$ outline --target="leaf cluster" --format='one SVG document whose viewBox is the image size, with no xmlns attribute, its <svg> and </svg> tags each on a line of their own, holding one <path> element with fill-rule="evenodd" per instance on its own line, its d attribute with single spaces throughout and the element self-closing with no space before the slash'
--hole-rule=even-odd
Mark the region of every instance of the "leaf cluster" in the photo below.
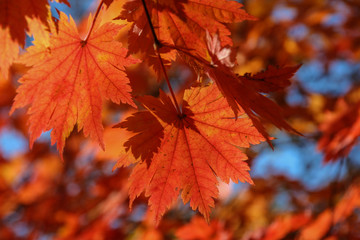
<svg viewBox="0 0 360 240">
<path fill-rule="evenodd" d="M 29 135 L 29 143 L 33 150 L 10 162 L 1 163 L 1 170 L 12 169 L 0 182 L 4 192 L 0 199 L 5 207 L 3 216 L 22 205 L 26 206 L 24 221 L 34 222 L 36 228 L 49 232 L 58 231 L 58 239 L 93 239 L 105 233 L 108 238 L 126 236 L 129 229 L 136 229 L 137 238 L 161 239 L 160 235 L 185 239 L 237 238 L 260 239 L 279 239 L 294 236 L 301 239 L 318 239 L 342 233 L 332 226 L 345 223 L 350 225 L 358 220 L 354 211 L 359 205 L 359 193 L 354 172 L 342 183 L 351 182 L 351 187 L 338 198 L 331 195 L 331 185 L 328 190 L 331 207 L 321 207 L 321 200 L 310 200 L 317 212 L 309 213 L 304 203 L 291 194 L 296 211 L 280 216 L 270 211 L 258 210 L 264 215 L 262 224 L 251 226 L 225 216 L 233 211 L 226 208 L 241 206 L 250 213 L 236 212 L 251 223 L 250 199 L 255 199 L 254 208 L 270 208 L 270 203 L 264 203 L 267 195 L 274 200 L 282 183 L 294 184 L 288 179 L 275 179 L 274 190 L 260 179 L 250 177 L 250 168 L 255 153 L 250 147 L 265 141 L 276 150 L 269 132 L 276 136 L 273 126 L 292 134 L 292 141 L 299 145 L 313 141 L 324 154 L 325 163 L 348 157 L 358 140 L 360 133 L 360 107 L 359 88 L 355 83 L 347 93 L 340 96 L 320 95 L 312 92 L 299 80 L 291 81 L 296 72 L 302 73 L 301 63 L 325 55 L 324 66 L 329 68 L 331 61 L 339 56 L 356 62 L 359 58 L 358 36 L 353 23 L 359 5 L 348 0 L 343 5 L 353 7 L 340 27 L 347 34 L 340 34 L 337 29 L 323 23 L 337 8 L 322 2 L 315 5 L 307 1 L 297 4 L 288 2 L 284 5 L 298 13 L 293 19 L 273 21 L 272 11 L 277 8 L 280 1 L 268 2 L 260 0 L 245 6 L 236 1 L 220 0 L 137 0 L 129 1 L 113 0 L 99 1 L 95 13 L 78 23 L 61 11 L 56 19 L 50 11 L 48 1 L 0 1 L 0 37 L 1 41 L 0 70 L 4 96 L 2 106 L 10 111 L 11 117 L 1 115 L 1 124 L 14 126 L 25 136 Z M 222 203 L 223 183 L 240 182 L 260 185 L 261 194 L 256 195 L 256 190 L 248 190 L 246 195 L 228 204 Z M 309 35 L 315 33 L 335 43 L 324 42 L 320 51 L 308 38 L 290 38 L 288 30 L 301 24 L 305 25 Z M 191 218 L 184 214 L 182 220 L 172 220 L 171 215 L 183 211 L 172 207 L 179 201 L 189 204 L 192 210 L 198 210 L 210 225 L 195 216 L 186 227 L 181 222 Z M 44 227 L 43 222 L 50 218 L 45 210 L 39 211 L 39 216 L 27 216 L 44 203 L 50 209 L 61 206 L 55 218 Z M 31 162 L 31 179 L 25 184 L 16 178 L 16 169 L 26 168 L 27 162 Z M 140 225 L 129 223 L 141 205 L 146 203 L 149 209 Z M 308 102 L 304 105 L 292 105 L 286 100 L 292 96 L 289 89 L 296 89 Z M 51 144 L 55 144 L 63 166 L 51 148 L 41 143 L 41 135 L 50 130 Z M 115 223 L 120 215 L 127 221 L 125 228 L 112 231 L 109 222 Z M 108 166 L 117 172 L 101 177 L 90 177 L 98 171 L 106 171 Z M 91 171 L 78 165 L 90 159 L 96 167 Z M 7 227 L 1 228 L 0 237 L 13 238 L 11 231 Z M 25 35 L 33 36 L 33 45 L 25 48 Z M 312 197 L 300 182 L 294 189 Z M 349 160 L 342 160 L 347 167 L 354 163 Z M 18 77 L 19 85 L 15 88 L 12 81 Z M 16 181 L 20 181 L 18 189 L 11 187 Z M 19 46 L 26 49 L 19 57 Z M 64 232 L 57 230 L 59 225 L 64 225 Z M 5 198 L 12 199 L 14 203 L 10 206 Z M 27 108 L 27 114 L 22 113 L 21 108 Z M 134 212 L 125 210 L 127 204 Z M 55 192 L 47 192 L 56 185 Z M 34 230 L 34 239 L 40 233 Z M 210 211 L 219 203 L 220 208 Z M 266 6 L 260 11 L 257 5 Z M 69 1 L 59 1 L 70 6 Z M 77 201 L 81 204 L 66 205 Z M 237 231 L 237 224 L 244 224 Z M 77 183 L 69 186 L 69 180 Z M 79 224 L 81 218 L 87 222 Z M 109 159 L 118 161 L 115 165 Z"/>
</svg>

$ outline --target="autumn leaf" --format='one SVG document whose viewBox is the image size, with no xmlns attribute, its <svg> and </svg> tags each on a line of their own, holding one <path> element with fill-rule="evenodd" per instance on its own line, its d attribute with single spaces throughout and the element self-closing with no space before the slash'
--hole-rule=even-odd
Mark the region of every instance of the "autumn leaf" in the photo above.
<svg viewBox="0 0 360 240">
<path fill-rule="evenodd" d="M 46 23 L 47 19 L 47 0 L 24 0 L 14 1 L 0 0 L 0 24 L 3 30 L 9 28 L 11 39 L 12 39 L 22 46 L 24 45 L 26 35 L 25 30 L 28 30 L 28 25 L 25 17 L 34 18 L 39 18 L 42 22 Z"/>
<path fill-rule="evenodd" d="M 246 20 L 255 20 L 255 18 L 246 13 L 242 8 L 242 4 L 235 1 L 226 1 L 226 3 L 216 0 L 207 0 L 155 1 L 147 0 L 145 2 L 148 9 L 155 32 L 158 40 L 166 45 L 173 45 L 181 48 L 194 50 L 202 57 L 206 58 L 206 44 L 204 40 L 206 31 L 214 34 L 219 33 L 222 46 L 228 45 L 232 45 L 232 41 L 230 37 L 230 31 L 223 23 L 229 23 L 240 22 Z M 129 33 L 129 53 L 142 52 L 145 59 L 157 71 L 161 70 L 153 45 L 154 41 L 148 21 L 141 0 L 135 0 L 126 3 L 120 17 L 133 23 Z M 164 47 L 162 54 L 166 64 L 168 64 L 175 59 L 174 51 Z M 143 44 L 136 44 L 139 42 Z"/>
<path fill-rule="evenodd" d="M 231 69 L 232 65 L 229 59 L 230 51 L 226 48 L 222 48 L 217 35 L 212 37 L 207 33 L 207 40 L 209 53 L 211 57 L 211 65 L 204 63 L 204 68 L 209 78 L 215 82 L 227 101 L 237 118 L 239 111 L 244 111 L 253 122 L 254 126 L 259 130 L 261 134 L 268 139 L 268 135 L 262 125 L 261 120 L 265 120 L 273 124 L 280 129 L 283 129 L 300 134 L 288 124 L 284 119 L 281 108 L 274 102 L 262 94 L 274 91 L 278 91 L 289 84 L 289 78 L 291 78 L 300 66 L 288 67 L 277 69 L 273 67 L 269 67 L 265 72 L 258 73 L 253 76 L 246 74 L 243 76 L 236 75 Z M 206 62 L 204 59 L 202 62 Z"/>
<path fill-rule="evenodd" d="M 150 165 L 152 157 L 157 151 L 161 143 L 161 140 L 164 136 L 163 128 L 155 116 L 153 116 L 150 112 L 142 111 L 143 112 L 138 112 L 127 118 L 125 122 L 130 123 L 126 126 L 128 131 L 137 132 L 137 134 L 124 143 L 124 146 L 127 151 L 131 150 L 132 154 L 136 159 L 140 157 L 142 161 L 146 161 L 147 165 Z M 122 127 L 125 124 L 121 123 L 113 127 Z M 173 112 L 169 112 L 170 115 Z M 123 165 L 127 166 L 128 164 Z"/>
<path fill-rule="evenodd" d="M 331 229 L 334 226 L 338 223 L 348 218 L 353 214 L 355 209 L 360 209 L 360 188 L 359 184 L 352 184 L 347 191 L 343 197 L 337 204 L 333 209 L 327 209 L 321 213 L 301 231 L 299 239 L 322 239 Z"/>
<path fill-rule="evenodd" d="M 123 128 L 138 133 L 124 145 L 132 150 L 138 151 L 137 156 L 148 155 L 148 147 L 151 146 L 153 156 L 149 167 L 145 161 L 137 164 L 130 177 L 130 187 L 129 191 L 131 202 L 145 190 L 145 196 L 149 196 L 149 205 L 155 216 L 155 222 L 159 222 L 166 209 L 170 207 L 180 192 L 184 203 L 189 202 L 193 210 L 197 209 L 209 220 L 210 207 L 214 207 L 214 198 L 218 198 L 218 181 L 216 177 L 227 183 L 231 180 L 235 182 L 239 181 L 253 183 L 248 173 L 249 167 L 245 161 L 248 157 L 238 148 L 248 148 L 252 144 L 258 144 L 266 139 L 252 126 L 252 122 L 243 112 L 239 112 L 240 118 L 235 121 L 233 117 L 233 112 L 215 85 L 202 88 L 192 88 L 184 92 L 184 99 L 181 116 L 178 114 L 169 97 L 162 92 L 159 99 L 149 96 L 139 98 L 140 102 L 147 108 L 148 112 L 154 116 L 158 122 L 153 124 L 154 129 L 148 124 L 139 126 L 138 122 L 144 121 L 142 114 L 135 114 L 118 125 Z M 164 135 L 159 144 L 154 144 L 147 131 L 154 132 L 155 127 L 158 133 L 157 137 Z"/>
<path fill-rule="evenodd" d="M 30 19 L 28 20 L 30 31 L 29 35 L 32 32 L 33 41 L 33 45 L 26 48 L 26 52 L 19 56 L 19 57 L 15 62 L 23 64 L 31 67 L 37 64 L 50 56 L 50 35 L 57 35 L 57 29 L 55 25 L 54 21 L 49 19 L 47 25 L 43 24 L 39 19 Z"/>
<path fill-rule="evenodd" d="M 17 58 L 19 51 L 19 46 L 23 47 L 25 42 L 26 33 L 25 32 L 28 28 L 26 17 L 31 18 L 38 18 L 41 20 L 46 22 L 47 10 L 47 0 L 39 0 L 31 1 L 23 0 L 15 1 L 1 0 L 0 3 L 0 44 L 1 48 L 0 61 L 0 72 L 6 79 L 8 76 L 8 72 L 9 68 L 13 62 Z"/>
<path fill-rule="evenodd" d="M 30 30 L 28 21 L 32 19 L 37 20 L 47 25 L 48 7 L 48 0 L 18 0 L 14 1 L 4 0 L 0 0 L 0 64 L 0 72 L 7 80 L 9 68 L 16 59 L 19 53 L 19 47 L 24 47 L 26 35 L 25 32 Z M 69 6 L 70 6 L 69 2 L 66 0 L 59 0 Z"/>
<path fill-rule="evenodd" d="M 176 235 L 179 239 L 184 240 L 227 240 L 231 239 L 231 233 L 225 229 L 224 224 L 217 220 L 213 220 L 210 224 L 206 223 L 203 219 L 197 216 L 194 216 L 191 221 L 191 222 L 180 228 L 176 231 Z"/>
<path fill-rule="evenodd" d="M 299 235 L 297 239 L 325 239 L 324 237 L 328 235 L 333 227 L 339 225 L 353 214 L 354 214 L 354 209 L 360 208 L 360 189 L 359 184 L 352 184 L 341 199 L 338 202 L 335 206 L 326 209 L 316 216 L 311 216 L 309 210 L 302 213 L 292 214 L 277 217 L 266 230 L 266 235 L 261 239 L 268 240 L 274 240 L 283 239 L 287 236 Z"/>
<path fill-rule="evenodd" d="M 136 107 L 131 98 L 129 82 L 123 67 L 139 62 L 131 57 L 127 57 L 127 51 L 114 38 L 122 26 L 111 23 L 100 25 L 96 22 L 91 33 L 86 40 L 82 40 L 79 35 L 74 21 L 71 17 L 69 22 L 65 14 L 60 13 L 58 33 L 52 32 L 49 50 L 50 54 L 35 65 L 18 81 L 22 84 L 17 90 L 17 94 L 11 112 L 18 108 L 30 105 L 28 112 L 29 118 L 30 145 L 45 131 L 51 130 L 51 140 L 52 144 L 56 143 L 61 155 L 63 151 L 65 140 L 77 123 L 78 130 L 83 129 L 85 136 L 89 135 L 103 147 L 103 129 L 101 115 L 103 101 L 108 98 L 115 103 L 126 103 Z"/>
<path fill-rule="evenodd" d="M 325 162 L 334 161 L 339 158 L 347 156 L 358 141 L 358 137 L 360 136 L 360 101 L 356 102 L 353 104 L 346 103 L 342 98 L 337 101 L 335 112 L 329 112 L 325 115 L 325 119 L 319 127 L 322 133 L 322 135 L 318 142 L 318 149 L 325 152 L 324 160 Z"/>
<path fill-rule="evenodd" d="M 8 77 L 9 68 L 17 57 L 19 52 L 19 45 L 11 39 L 10 32 L 8 28 L 5 29 L 1 28 L 0 31 L 0 47 L 1 45 L 0 54 L 0 75 L 5 79 L 9 78 Z"/>
<path fill-rule="evenodd" d="M 290 215 L 280 216 L 272 222 L 272 224 L 267 228 L 265 236 L 263 239 L 266 240 L 276 240 L 283 239 L 290 233 L 298 230 L 309 222 L 310 222 L 311 218 L 309 212 L 304 212 L 306 213 L 301 213 L 294 215 Z"/>
<path fill-rule="evenodd" d="M 251 86 L 255 91 L 263 93 L 269 93 L 283 90 L 291 84 L 290 80 L 296 72 L 300 67 L 300 65 L 291 67 L 275 67 L 270 64 L 265 71 L 260 72 L 253 75 L 249 73 L 242 76 L 238 76 L 244 83 Z"/>
</svg>

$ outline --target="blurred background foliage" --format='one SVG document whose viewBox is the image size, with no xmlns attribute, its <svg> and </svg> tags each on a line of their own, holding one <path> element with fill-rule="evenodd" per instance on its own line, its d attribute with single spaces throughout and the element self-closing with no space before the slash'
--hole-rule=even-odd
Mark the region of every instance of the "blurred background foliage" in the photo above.
<svg viewBox="0 0 360 240">
<path fill-rule="evenodd" d="M 147 203 L 145 195 L 136 200 L 132 210 L 128 209 L 127 180 L 130 169 L 112 170 L 116 162 L 120 147 L 126 138 L 119 129 L 110 128 L 131 112 L 127 107 L 108 103 L 104 112 L 104 122 L 109 128 L 105 130 L 106 153 L 74 130 L 68 140 L 64 154 L 65 161 L 61 162 L 54 146 L 50 146 L 49 133 L 45 133 L 30 152 L 29 147 L 25 113 L 20 111 L 9 117 L 8 113 L 18 85 L 17 80 L 27 69 L 18 63 L 11 67 L 11 81 L 0 80 L 0 239 L 95 239 L 293 239 L 360 239 L 360 148 L 357 142 L 360 131 L 360 33 L 359 25 L 360 5 L 359 0 L 241 0 L 247 12 L 257 17 L 259 21 L 248 21 L 231 26 L 238 65 L 234 71 L 241 74 L 261 71 L 271 64 L 280 66 L 302 64 L 291 85 L 286 91 L 271 95 L 285 110 L 289 123 L 305 136 L 296 136 L 281 132 L 269 125 L 268 129 L 274 138 L 274 151 L 265 144 L 251 148 L 248 152 L 254 186 L 243 184 L 220 184 L 220 197 L 212 214 L 212 221 L 208 224 L 187 206 L 183 206 L 181 201 L 165 215 L 159 227 L 155 228 L 147 211 Z M 128 69 L 132 84 L 135 94 L 155 94 L 159 85 L 165 88 L 162 83 L 157 82 L 155 74 L 143 63 L 136 67 Z M 70 1 L 72 8 L 58 3 L 52 3 L 52 14 L 57 15 L 55 8 L 72 15 L 80 26 L 84 25 L 83 19 L 98 6 L 97 0 L 77 1 Z M 183 88 L 197 76 L 185 65 L 177 62 L 168 73 L 179 90 Z M 126 29 L 118 39 L 126 45 Z M 26 45 L 32 44 L 30 36 Z"/>
</svg>

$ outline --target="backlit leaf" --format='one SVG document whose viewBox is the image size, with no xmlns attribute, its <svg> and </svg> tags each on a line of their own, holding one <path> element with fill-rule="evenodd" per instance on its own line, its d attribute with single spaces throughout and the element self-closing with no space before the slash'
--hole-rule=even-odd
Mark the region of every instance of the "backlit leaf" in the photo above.
<svg viewBox="0 0 360 240">
<path fill-rule="evenodd" d="M 151 139 L 147 133 L 149 131 L 154 131 L 150 125 L 136 125 L 143 118 L 142 114 L 136 114 L 118 125 L 138 134 L 129 139 L 129 145 L 124 144 L 139 156 L 148 155 L 148 146 L 151 145 L 153 155 L 149 166 L 144 162 L 137 164 L 130 178 L 130 193 L 131 203 L 143 190 L 149 198 L 149 205 L 154 213 L 157 224 L 164 213 L 171 205 L 182 190 L 181 195 L 184 203 L 189 202 L 193 210 L 197 209 L 209 220 L 210 207 L 214 207 L 214 199 L 218 197 L 218 181 L 216 177 L 227 183 L 231 180 L 235 182 L 239 181 L 253 183 L 248 173 L 249 167 L 245 161 L 248 157 L 238 148 L 248 148 L 252 144 L 257 144 L 265 140 L 252 124 L 251 120 L 241 112 L 240 118 L 235 121 L 232 110 L 215 85 L 202 88 L 194 88 L 185 91 L 183 106 L 181 116 L 177 113 L 170 99 L 161 91 L 160 99 L 148 96 L 139 99 L 148 110 L 147 114 L 152 114 L 158 122 L 153 124 L 161 134 L 155 135 L 155 139 Z M 148 143 L 163 135 L 160 144 Z"/>
<path fill-rule="evenodd" d="M 17 95 L 11 111 L 29 105 L 30 145 L 45 131 L 52 130 L 51 134 L 52 144 L 57 143 L 57 147 L 62 155 L 66 137 L 71 133 L 76 123 L 79 130 L 83 129 L 85 136 L 89 136 L 103 146 L 103 129 L 101 115 L 103 100 L 108 99 L 119 104 L 120 102 L 129 104 L 135 107 L 130 94 L 131 89 L 124 68 L 139 61 L 127 56 L 127 50 L 121 47 L 121 44 L 113 39 L 122 26 L 110 23 L 100 25 L 96 23 L 90 37 L 85 41 L 80 38 L 72 17 L 68 22 L 66 15 L 61 12 L 60 16 L 58 33 L 52 33 L 50 41 L 50 54 L 39 62 L 26 74 L 19 80 L 22 84 L 17 90 Z"/>
<path fill-rule="evenodd" d="M 208 42 L 208 47 L 209 53 L 212 59 L 212 66 L 204 65 L 207 74 L 217 85 L 235 114 L 237 118 L 239 111 L 245 111 L 245 112 L 253 122 L 255 127 L 268 139 L 268 135 L 262 125 L 261 120 L 263 119 L 273 124 L 280 129 L 283 129 L 297 133 L 284 119 L 281 108 L 274 102 L 262 94 L 260 92 L 269 92 L 281 89 L 289 84 L 289 80 L 300 66 L 278 69 L 271 67 L 266 71 L 252 76 L 249 75 L 241 76 L 234 74 L 230 67 L 229 56 L 230 52 L 225 48 L 221 48 L 217 34 L 213 38 L 208 34 L 207 38 Z M 262 81 L 262 84 L 258 83 Z"/>
</svg>

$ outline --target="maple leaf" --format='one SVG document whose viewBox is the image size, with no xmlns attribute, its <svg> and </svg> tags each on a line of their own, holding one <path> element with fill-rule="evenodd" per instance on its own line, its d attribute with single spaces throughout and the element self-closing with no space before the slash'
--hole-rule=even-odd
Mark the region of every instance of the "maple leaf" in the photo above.
<svg viewBox="0 0 360 240">
<path fill-rule="evenodd" d="M 290 80 L 294 75 L 296 71 L 300 68 L 300 65 L 291 67 L 285 67 L 279 68 L 269 65 L 267 69 L 254 75 L 249 74 L 249 73 L 242 76 L 238 76 L 244 83 L 251 86 L 255 91 L 265 93 L 269 93 L 278 91 L 283 90 L 291 84 Z"/>
<path fill-rule="evenodd" d="M 29 30 L 28 23 L 29 19 L 36 19 L 46 24 L 47 23 L 48 9 L 48 0 L 18 0 L 14 1 L 4 0 L 0 0 L 0 53 L 0 72 L 7 80 L 8 76 L 8 71 L 10 66 L 17 58 L 19 51 L 19 46 L 24 47 L 26 35 L 25 31 Z M 62 0 L 60 1 L 70 6 L 67 0 Z"/>
<path fill-rule="evenodd" d="M 322 239 L 329 232 L 332 227 L 340 222 L 342 222 L 354 213 L 354 210 L 360 208 L 360 184 L 352 184 L 334 208 L 335 209 L 329 208 L 321 213 L 309 224 L 301 231 L 299 239 Z"/>
<path fill-rule="evenodd" d="M 358 137 L 360 136 L 360 101 L 356 102 L 355 104 L 351 105 L 345 102 L 344 99 L 340 99 L 337 103 L 336 110 L 335 112 L 330 112 L 325 115 L 325 121 L 321 124 L 319 128 L 322 132 L 322 136 L 318 142 L 318 149 L 325 152 L 324 161 L 326 162 L 333 161 L 341 157 L 344 157 L 348 155 L 353 147 L 358 141 Z"/>
<path fill-rule="evenodd" d="M 283 239 L 290 233 L 299 229 L 308 223 L 311 219 L 309 212 L 304 212 L 306 213 L 301 213 L 294 215 L 289 215 L 281 216 L 274 220 L 270 226 L 269 226 L 263 239 L 266 240 L 274 240 Z"/>
<path fill-rule="evenodd" d="M 251 119 L 258 130 L 268 139 L 268 135 L 262 125 L 260 120 L 264 119 L 274 124 L 276 127 L 300 134 L 288 124 L 283 119 L 281 108 L 274 102 L 260 93 L 266 93 L 279 90 L 290 84 L 289 78 L 293 76 L 300 66 L 280 68 L 270 67 L 265 71 L 252 76 L 248 74 L 241 76 L 234 74 L 230 67 L 234 66 L 229 59 L 230 51 L 226 48 L 222 48 L 217 35 L 212 37 L 207 33 L 208 47 L 209 53 L 212 60 L 211 65 L 204 65 L 205 71 L 211 80 L 215 82 L 226 99 L 237 118 L 238 112 L 243 110 Z"/>
<path fill-rule="evenodd" d="M 25 53 L 19 56 L 19 57 L 15 62 L 23 64 L 27 66 L 32 66 L 37 64 L 42 61 L 46 58 L 50 56 L 50 35 L 57 35 L 57 29 L 53 20 L 48 19 L 48 25 L 43 24 L 39 19 L 29 19 L 28 22 L 30 31 L 29 32 L 29 36 L 31 32 L 34 39 L 31 46 L 27 47 Z"/>
<path fill-rule="evenodd" d="M 123 26 L 110 23 L 100 25 L 95 23 L 93 30 L 85 41 L 80 38 L 74 21 L 70 16 L 70 22 L 65 14 L 60 13 L 58 33 L 52 33 L 50 40 L 50 54 L 28 71 L 19 81 L 22 85 L 17 90 L 17 95 L 12 106 L 11 113 L 16 109 L 27 105 L 31 105 L 28 111 L 29 119 L 30 145 L 44 132 L 52 129 L 51 136 L 52 145 L 56 142 L 61 156 L 63 151 L 65 140 L 72 130 L 76 123 L 79 130 L 83 129 L 85 136 L 89 136 L 103 146 L 103 129 L 101 117 L 102 103 L 105 98 L 117 103 L 126 103 L 136 107 L 131 98 L 129 82 L 123 67 L 139 62 L 131 57 L 126 57 L 127 51 L 114 38 Z"/>
<path fill-rule="evenodd" d="M 243 5 L 235 1 L 226 1 L 226 3 L 215 0 L 205 0 L 155 1 L 147 0 L 145 2 L 148 9 L 155 32 L 158 40 L 166 45 L 174 45 L 181 48 L 196 50 L 197 54 L 205 58 L 206 56 L 206 43 L 204 42 L 206 30 L 212 33 L 218 33 L 221 40 L 222 46 L 228 45 L 232 45 L 232 41 L 230 37 L 230 30 L 222 23 L 229 23 L 240 22 L 246 20 L 253 20 L 257 19 L 247 14 L 241 7 Z M 157 71 L 161 70 L 153 45 L 154 40 L 151 31 L 141 0 L 134 0 L 126 3 L 120 17 L 134 23 L 129 32 L 129 53 L 143 52 L 145 60 Z M 173 51 L 164 48 L 162 56 L 167 64 L 176 59 Z M 136 44 L 139 42 L 143 44 Z"/>
<path fill-rule="evenodd" d="M 161 139 L 163 138 L 164 134 L 162 125 L 159 122 L 150 112 L 142 111 L 143 112 L 138 112 L 127 118 L 125 122 L 114 126 L 115 128 L 117 127 L 126 126 L 128 131 L 134 132 L 138 132 L 138 135 L 132 136 L 130 140 L 126 141 L 123 145 L 128 152 L 131 148 L 132 153 L 135 158 L 139 158 L 140 157 L 142 161 L 146 161 L 149 166 L 152 158 L 157 151 L 161 143 Z M 169 112 L 170 114 L 173 112 Z"/>
<path fill-rule="evenodd" d="M 201 218 L 197 216 L 194 216 L 191 220 L 191 222 L 180 228 L 176 231 L 176 235 L 179 239 L 184 240 L 216 240 L 220 239 L 225 240 L 231 239 L 231 233 L 227 230 L 225 229 L 224 224 L 218 221 L 219 220 L 214 220 L 209 224 L 208 224 Z"/>
<path fill-rule="evenodd" d="M 178 114 L 169 97 L 161 91 L 159 100 L 149 95 L 138 99 L 156 119 L 158 123 L 154 124 L 154 130 L 149 124 L 143 125 L 137 124 L 144 121 L 141 114 L 136 114 L 118 125 L 123 128 L 138 133 L 124 146 L 140 152 L 136 156 L 149 155 L 149 145 L 153 151 L 150 166 L 143 162 L 136 165 L 130 177 L 130 187 L 129 191 L 131 202 L 145 190 L 146 196 L 150 196 L 149 201 L 150 208 L 154 213 L 155 220 L 158 224 L 161 217 L 174 201 L 181 190 L 184 203 L 189 201 L 193 210 L 198 209 L 208 221 L 210 208 L 214 206 L 214 198 L 218 197 L 217 181 L 216 177 L 227 183 L 231 180 L 235 182 L 239 181 L 253 183 L 248 173 L 249 167 L 245 161 L 247 157 L 239 148 L 248 148 L 252 144 L 258 144 L 266 139 L 252 126 L 251 120 L 241 113 L 241 117 L 235 121 L 231 109 L 215 85 L 202 88 L 198 87 L 185 90 L 182 114 Z M 153 133 L 156 127 L 159 136 L 163 136 L 159 144 L 151 142 L 149 131 Z"/>
<path fill-rule="evenodd" d="M 0 24 L 3 29 L 9 28 L 11 38 L 23 46 L 25 42 L 26 33 L 25 32 L 28 28 L 26 17 L 34 18 L 38 18 L 42 21 L 46 23 L 47 19 L 47 0 L 20 0 L 16 1 L 0 0 Z"/>
<path fill-rule="evenodd" d="M 11 39 L 10 35 L 9 28 L 4 29 L 2 27 L 0 30 L 0 47 L 1 45 L 0 54 L 0 75 L 5 79 L 9 78 L 8 77 L 9 68 L 17 57 L 19 52 L 19 47 L 18 43 L 17 43 Z"/>
</svg>

